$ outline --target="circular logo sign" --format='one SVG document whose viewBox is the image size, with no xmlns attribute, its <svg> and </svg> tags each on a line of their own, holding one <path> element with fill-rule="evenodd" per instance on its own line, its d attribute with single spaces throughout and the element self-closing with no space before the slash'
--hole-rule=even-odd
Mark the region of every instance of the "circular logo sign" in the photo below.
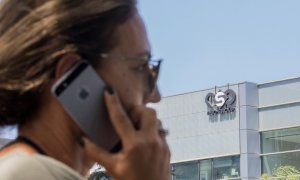
<svg viewBox="0 0 300 180">
<path fill-rule="evenodd" d="M 216 94 L 212 93 L 208 93 L 205 99 L 207 105 L 209 109 L 208 114 L 209 115 L 223 114 L 225 113 L 234 112 L 235 110 L 236 94 L 233 90 L 229 89 L 224 92 L 220 91 L 217 93 Z"/>
</svg>

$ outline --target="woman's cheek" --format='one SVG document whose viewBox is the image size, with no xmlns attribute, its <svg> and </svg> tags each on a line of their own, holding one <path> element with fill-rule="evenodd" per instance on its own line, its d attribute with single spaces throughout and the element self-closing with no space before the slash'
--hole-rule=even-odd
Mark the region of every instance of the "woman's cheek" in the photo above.
<svg viewBox="0 0 300 180">
<path fill-rule="evenodd" d="M 124 89 L 120 93 L 120 97 L 123 104 L 127 110 L 129 110 L 135 106 L 143 104 L 143 96 L 141 92 L 132 85 L 128 84 L 127 86 L 123 86 Z"/>
</svg>

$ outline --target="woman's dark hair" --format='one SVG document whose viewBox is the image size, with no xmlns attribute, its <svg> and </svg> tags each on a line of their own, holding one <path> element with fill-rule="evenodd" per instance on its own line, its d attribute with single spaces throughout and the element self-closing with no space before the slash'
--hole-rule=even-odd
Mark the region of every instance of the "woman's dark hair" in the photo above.
<svg viewBox="0 0 300 180">
<path fill-rule="evenodd" d="M 98 59 L 100 53 L 110 51 L 116 44 L 118 39 L 115 31 L 119 25 L 127 21 L 134 13 L 136 9 L 136 4 L 134 0 L 89 0 L 85 1 L 79 0 L 2 0 L 0 4 L 0 125 L 11 125 L 16 124 L 21 125 L 27 122 L 36 109 L 39 104 L 38 99 L 40 93 L 43 88 L 51 79 L 53 68 L 60 57 L 67 53 L 74 52 L 93 63 Z"/>
</svg>

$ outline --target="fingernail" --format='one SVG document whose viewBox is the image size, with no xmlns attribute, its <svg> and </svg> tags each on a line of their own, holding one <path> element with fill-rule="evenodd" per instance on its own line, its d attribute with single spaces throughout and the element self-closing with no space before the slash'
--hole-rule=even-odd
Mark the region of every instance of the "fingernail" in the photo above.
<svg viewBox="0 0 300 180">
<path fill-rule="evenodd" d="M 111 95 L 115 94 L 114 93 L 114 91 L 112 87 L 113 86 L 108 85 L 106 87 L 106 91 Z"/>
<path fill-rule="evenodd" d="M 83 137 L 79 138 L 78 142 L 81 147 L 84 147 L 85 145 L 83 138 L 81 138 Z"/>
</svg>

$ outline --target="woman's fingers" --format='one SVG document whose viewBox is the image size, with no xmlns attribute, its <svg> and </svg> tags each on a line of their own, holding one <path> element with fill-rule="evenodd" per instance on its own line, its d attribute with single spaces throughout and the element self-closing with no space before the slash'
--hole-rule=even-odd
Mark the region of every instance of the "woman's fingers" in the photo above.
<svg viewBox="0 0 300 180">
<path fill-rule="evenodd" d="M 114 178 L 119 179 L 134 180 L 147 179 L 151 180 L 156 179 L 162 179 L 166 180 L 169 179 L 169 172 L 170 152 L 165 137 L 167 133 L 163 128 L 161 122 L 157 119 L 155 110 L 142 105 L 140 106 L 134 107 L 130 113 L 130 119 L 124 110 L 116 93 L 111 90 L 108 87 L 104 94 L 105 99 L 109 116 L 116 131 L 122 140 L 123 148 L 120 152 L 113 154 L 101 148 L 87 139 L 84 139 L 84 148 L 87 155 L 90 159 L 95 161 L 102 165 L 111 173 Z M 140 125 L 137 130 L 134 127 L 133 122 L 138 123 L 135 125 Z M 152 165 L 148 165 L 150 161 Z"/>
<path fill-rule="evenodd" d="M 169 134 L 169 131 L 163 127 L 161 120 L 158 120 L 159 126 L 158 132 L 160 136 L 165 137 Z"/>
<path fill-rule="evenodd" d="M 128 117 L 122 106 L 118 97 L 116 93 L 111 89 L 107 90 L 106 90 L 104 94 L 107 108 L 109 116 L 114 127 L 116 131 L 120 137 L 122 141 L 126 144 L 125 140 L 129 140 L 135 136 L 135 130 L 132 123 Z"/>
<path fill-rule="evenodd" d="M 168 134 L 169 133 L 167 129 L 163 128 L 162 122 L 158 119 L 157 118 L 156 111 L 153 109 L 143 106 L 138 106 L 134 108 L 133 108 L 130 114 L 134 119 L 138 119 L 140 122 L 139 121 L 140 128 L 140 132 L 144 132 L 149 134 L 156 135 L 158 134 L 164 141 L 166 141 L 165 138 Z"/>
<path fill-rule="evenodd" d="M 156 112 L 154 109 L 148 108 L 144 106 L 136 106 L 131 110 L 131 114 L 130 114 L 134 119 L 138 119 L 140 127 L 140 132 L 150 133 L 153 134 L 158 132 L 158 129 L 159 123 L 156 116 Z"/>
<path fill-rule="evenodd" d="M 82 137 L 84 142 L 84 147 L 85 153 L 89 159 L 91 159 L 102 165 L 108 169 L 112 169 L 115 164 L 115 155 L 110 153 L 107 151 L 101 148 L 95 144 L 91 142 L 91 141 L 84 137 Z"/>
</svg>

